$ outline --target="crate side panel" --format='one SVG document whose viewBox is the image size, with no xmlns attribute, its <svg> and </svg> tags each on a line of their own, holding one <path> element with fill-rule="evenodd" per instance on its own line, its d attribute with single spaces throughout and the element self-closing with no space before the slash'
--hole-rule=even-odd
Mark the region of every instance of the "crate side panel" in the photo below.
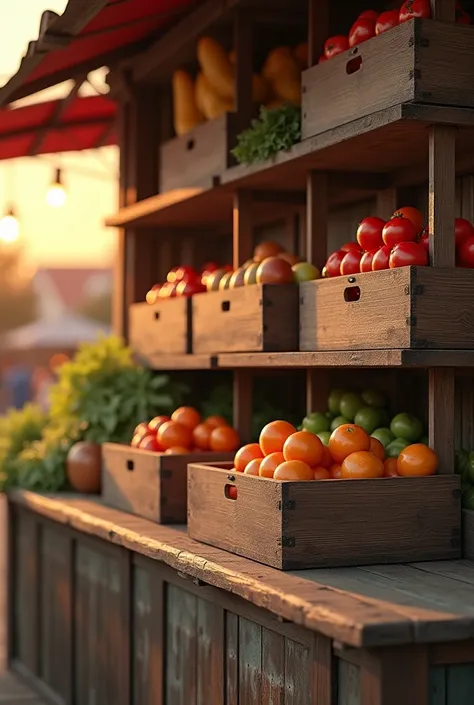
<svg viewBox="0 0 474 705">
<path fill-rule="evenodd" d="M 191 352 L 191 339 L 189 333 L 189 318 L 191 314 L 191 305 L 188 297 L 174 297 L 176 298 L 160 299 L 154 304 L 142 303 L 132 304 L 130 308 L 130 344 L 132 348 L 143 361 L 149 361 L 152 366 L 153 357 L 160 354 L 186 354 Z"/>
</svg>

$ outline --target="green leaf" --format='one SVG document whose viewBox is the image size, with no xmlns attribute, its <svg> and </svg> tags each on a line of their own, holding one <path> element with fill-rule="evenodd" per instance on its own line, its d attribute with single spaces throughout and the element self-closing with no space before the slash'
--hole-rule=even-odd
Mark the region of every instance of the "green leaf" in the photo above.
<svg viewBox="0 0 474 705">
<path fill-rule="evenodd" d="M 261 106 L 259 119 L 254 119 L 251 123 L 251 127 L 239 134 L 237 138 L 237 145 L 231 152 L 239 163 L 248 164 L 265 161 L 281 151 L 287 150 L 301 140 L 301 108 L 291 104 L 286 104 L 278 108 L 270 109 Z"/>
</svg>

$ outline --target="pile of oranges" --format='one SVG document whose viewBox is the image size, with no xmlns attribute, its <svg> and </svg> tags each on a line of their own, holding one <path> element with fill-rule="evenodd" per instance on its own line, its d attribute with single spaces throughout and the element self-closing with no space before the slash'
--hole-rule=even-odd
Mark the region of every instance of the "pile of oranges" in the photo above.
<svg viewBox="0 0 474 705">
<path fill-rule="evenodd" d="M 360 426 L 353 424 L 345 424 L 335 429 L 331 435 L 327 446 L 323 444 L 319 437 L 307 430 L 297 431 L 293 425 L 285 421 L 279 420 L 267 424 L 261 432 L 258 443 L 251 443 L 240 448 L 236 454 L 234 462 L 235 470 L 250 475 L 263 477 L 283 481 L 303 481 L 337 479 L 360 479 L 403 476 L 427 476 L 437 473 L 438 459 L 435 453 L 428 446 L 419 443 L 408 446 L 401 452 L 398 458 L 386 458 L 384 446 L 376 439 L 371 437 Z"/>
<path fill-rule="evenodd" d="M 203 420 L 197 410 L 192 407 L 180 407 L 173 412 L 171 417 L 162 415 L 154 418 L 149 422 L 139 424 L 135 429 L 131 446 L 151 451 L 164 453 L 169 455 L 182 454 L 193 452 L 211 451 L 225 453 L 234 451 L 238 448 L 240 441 L 237 431 L 229 426 L 226 420 L 220 416 L 210 416 Z"/>
</svg>

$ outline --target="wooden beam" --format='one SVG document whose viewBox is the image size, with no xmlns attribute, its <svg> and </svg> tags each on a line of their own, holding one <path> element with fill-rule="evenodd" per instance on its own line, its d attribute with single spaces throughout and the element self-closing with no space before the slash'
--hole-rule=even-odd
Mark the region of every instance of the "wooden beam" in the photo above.
<svg viewBox="0 0 474 705">
<path fill-rule="evenodd" d="M 254 248 L 253 239 L 253 210 L 252 206 L 253 200 L 253 195 L 251 191 L 238 190 L 234 196 L 233 219 L 233 266 L 235 270 L 248 259 L 252 257 Z"/>
<path fill-rule="evenodd" d="M 314 66 L 318 61 L 323 52 L 324 44 L 329 35 L 329 2 L 320 0 L 309 0 L 308 5 L 308 67 Z"/>
<path fill-rule="evenodd" d="M 429 140 L 429 231 L 433 236 L 430 240 L 430 257 L 432 266 L 455 266 L 455 245 L 454 232 L 455 210 L 455 163 L 456 127 L 441 125 L 434 125 L 430 127 Z"/>
<path fill-rule="evenodd" d="M 236 11 L 234 18 L 234 48 L 236 53 L 235 98 L 234 133 L 235 138 L 239 134 L 249 126 L 253 112 L 252 89 L 253 61 L 253 21 L 250 13 L 245 11 Z M 234 143 L 231 148 L 235 146 Z"/>
<path fill-rule="evenodd" d="M 429 385 L 428 389 L 429 407 L 428 423 L 429 427 L 429 446 L 437 453 L 439 460 L 439 466 L 438 473 L 443 474 L 454 474 L 455 456 L 454 440 L 455 436 L 455 380 L 453 368 L 430 368 L 428 373 Z"/>
<path fill-rule="evenodd" d="M 454 22 L 456 10 L 455 5 L 455 0 L 430 0 L 432 18 L 437 20 L 449 22 Z"/>
</svg>

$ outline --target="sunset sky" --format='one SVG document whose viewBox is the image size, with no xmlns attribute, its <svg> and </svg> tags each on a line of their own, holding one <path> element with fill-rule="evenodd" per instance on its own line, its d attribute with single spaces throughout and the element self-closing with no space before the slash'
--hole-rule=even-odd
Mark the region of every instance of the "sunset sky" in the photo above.
<svg viewBox="0 0 474 705">
<path fill-rule="evenodd" d="M 104 148 L 93 152 L 47 156 L 34 159 L 27 158 L 0 162 L 0 214 L 11 199 L 15 203 L 20 220 L 21 237 L 28 262 L 35 266 L 56 265 L 76 266 L 87 265 L 105 266 L 111 263 L 115 251 L 116 231 L 102 226 L 104 218 L 116 210 L 117 200 L 117 174 L 118 164 L 116 148 Z M 37 38 L 41 13 L 47 9 L 62 13 L 68 0 L 15 0 L 15 2 L 5 2 L 0 10 L 0 85 L 4 84 L 17 69 L 29 41 Z M 62 167 L 69 198 L 64 208 L 54 209 L 46 204 L 47 189 L 57 166 Z M 62 97 L 68 88 L 61 86 L 34 96 L 34 101 Z M 86 88 L 82 94 L 95 94 Z"/>
</svg>

